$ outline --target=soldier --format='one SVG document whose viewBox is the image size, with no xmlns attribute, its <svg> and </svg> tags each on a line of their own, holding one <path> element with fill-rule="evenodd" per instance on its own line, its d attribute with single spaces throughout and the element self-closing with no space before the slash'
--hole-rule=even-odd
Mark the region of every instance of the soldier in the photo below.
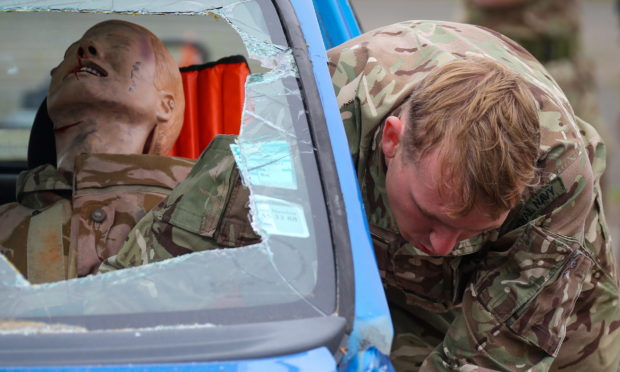
<svg viewBox="0 0 620 372">
<path fill-rule="evenodd" d="M 113 20 L 96 24 L 68 48 L 61 63 L 52 70 L 46 108 L 52 121 L 58 166 L 46 164 L 21 173 L 17 182 L 17 202 L 0 206 L 0 250 L 33 284 L 87 275 L 95 272 L 101 261 L 119 250 L 129 231 L 140 218 L 167 195 L 172 188 L 187 175 L 194 162 L 184 159 L 165 157 L 176 139 L 183 123 L 184 97 L 180 73 L 172 57 L 158 38 L 144 27 L 128 22 Z"/>
<path fill-rule="evenodd" d="M 392 359 L 398 370 L 530 370 L 616 370 L 618 366 L 618 282 L 608 234 L 601 207 L 600 176 L 604 169 L 605 147 L 593 127 L 575 117 L 564 95 L 539 63 L 514 42 L 485 28 L 441 22 L 406 22 L 371 32 L 329 51 L 331 72 L 353 155 L 395 327 L 395 338 Z M 488 66 L 477 72 L 476 61 L 482 58 Z M 486 215 L 475 212 L 495 204 Z M 537 112 L 532 124 L 531 105 Z"/>
<path fill-rule="evenodd" d="M 619 334 L 618 280 L 603 212 L 599 180 L 604 168 L 605 146 L 591 125 L 576 117 L 563 93 L 539 62 L 516 43 L 486 28 L 449 22 L 409 21 L 374 30 L 328 51 L 329 67 L 348 139 L 395 328 L 395 338 L 391 358 L 398 371 L 499 370 L 522 371 L 528 370 L 605 371 L 618 369 Z M 143 264 L 184 253 L 223 246 L 216 239 L 224 237 L 229 245 L 237 238 L 219 227 L 242 216 L 249 227 L 245 196 L 224 202 L 240 186 L 230 151 L 217 154 L 226 168 L 213 172 L 215 160 L 204 154 L 188 178 L 136 226 L 118 255 L 104 262 L 106 270 Z M 209 223 L 191 222 L 191 215 L 200 215 Z M 195 207 L 215 199 L 204 211 Z M 214 191 L 201 197 L 198 188 Z M 237 239 L 237 245 L 245 244 L 249 240 Z"/>
</svg>

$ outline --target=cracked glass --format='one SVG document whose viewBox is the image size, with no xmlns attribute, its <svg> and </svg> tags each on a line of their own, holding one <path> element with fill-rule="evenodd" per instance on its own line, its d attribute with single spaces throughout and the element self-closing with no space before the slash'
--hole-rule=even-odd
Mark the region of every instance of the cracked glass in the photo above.
<svg viewBox="0 0 620 372">
<path fill-rule="evenodd" d="M 273 4 L 265 0 L 247 1 L 204 0 L 200 1 L 62 1 L 0 1 L 0 29 L 13 27 L 11 32 L 0 31 L 3 46 L 0 55 L 0 86 L 2 97 L 17 96 L 39 89 L 39 96 L 32 98 L 38 107 L 42 87 L 47 87 L 49 80 L 34 68 L 27 63 L 29 58 L 18 46 L 28 44 L 40 55 L 39 65 L 47 65 L 48 70 L 57 64 L 66 47 L 89 27 L 105 19 L 123 19 L 146 26 L 164 41 L 188 38 L 205 45 L 205 60 L 215 60 L 226 55 L 243 54 L 248 57 L 251 73 L 246 82 L 246 93 L 240 133 L 231 149 L 245 185 L 250 189 L 250 205 L 253 228 L 263 238 L 259 244 L 236 248 L 198 252 L 143 266 L 53 283 L 33 285 L 14 269 L 5 256 L 0 256 L 0 320 L 4 320 L 0 332 L 80 332 L 95 329 L 133 326 L 131 321 L 115 322 L 125 314 L 140 314 L 153 319 L 149 326 L 205 325 L 243 322 L 232 309 L 248 309 L 255 321 L 327 315 L 335 310 L 335 277 L 329 229 L 312 140 L 296 62 Z M 24 113 L 23 123 L 4 127 L 24 131 L 35 112 Z M 0 107 L 2 119 L 10 116 L 11 108 Z"/>
</svg>

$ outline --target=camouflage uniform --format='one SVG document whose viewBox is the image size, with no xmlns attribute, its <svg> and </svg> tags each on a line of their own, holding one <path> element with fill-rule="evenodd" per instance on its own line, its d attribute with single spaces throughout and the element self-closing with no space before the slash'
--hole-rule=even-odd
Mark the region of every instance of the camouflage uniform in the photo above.
<svg viewBox="0 0 620 372">
<path fill-rule="evenodd" d="M 249 190 L 243 185 L 230 148 L 236 137 L 232 135 L 220 135 L 215 137 L 204 151 L 185 181 L 181 182 L 163 202 L 149 212 L 134 228 L 130 233 L 127 240 L 118 254 L 105 260 L 99 268 L 100 273 L 123 268 L 137 266 L 197 251 L 219 248 L 243 246 L 259 242 L 261 238 L 253 231 L 249 217 Z"/>
<path fill-rule="evenodd" d="M 195 162 L 186 159 L 146 155 L 85 154 L 76 159 L 73 185 L 51 165 L 43 165 L 20 174 L 17 183 L 17 202 L 0 206 L 0 251 L 33 283 L 51 282 L 93 273 L 103 259 L 117 252 L 135 223 L 164 198 L 176 184 L 186 177 Z"/>
<path fill-rule="evenodd" d="M 578 116 L 598 127 L 601 120 L 596 95 L 596 88 L 593 71 L 593 64 L 585 58 L 581 50 L 580 43 L 579 5 L 577 0 L 528 0 L 521 4 L 509 7 L 478 6 L 471 0 L 464 0 L 466 22 L 484 26 L 497 31 L 518 42 L 543 63 L 549 72 L 560 85 Z"/>
<path fill-rule="evenodd" d="M 588 124 L 575 116 L 565 96 L 543 68 L 530 54 L 509 39 L 481 27 L 445 22 L 409 21 L 375 30 L 328 51 L 330 71 L 348 138 L 395 327 L 392 359 L 398 371 L 481 371 L 496 370 L 519 371 L 616 371 L 620 356 L 620 310 L 618 306 L 618 281 L 602 206 L 599 179 L 605 167 L 605 148 L 597 132 Z M 541 129 L 539 186 L 526 191 L 522 204 L 513 209 L 502 227 L 461 242 L 447 257 L 431 257 L 402 240 L 388 206 L 385 185 L 385 167 L 380 140 L 384 118 L 398 109 L 416 84 L 435 68 L 455 59 L 466 58 L 470 55 L 491 58 L 517 72 L 526 80 L 537 102 Z"/>
</svg>

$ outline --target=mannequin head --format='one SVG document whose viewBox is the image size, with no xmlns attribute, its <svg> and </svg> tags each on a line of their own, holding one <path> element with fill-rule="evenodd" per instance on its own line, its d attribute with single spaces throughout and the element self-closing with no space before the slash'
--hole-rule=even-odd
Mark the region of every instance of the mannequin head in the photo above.
<svg viewBox="0 0 620 372">
<path fill-rule="evenodd" d="M 47 104 L 49 115 L 54 123 L 58 169 L 71 174 L 76 156 L 84 153 L 166 154 L 174 143 L 182 126 L 184 106 L 183 89 L 179 70 L 174 60 L 159 39 L 145 28 L 125 21 L 113 20 L 100 23 L 87 30 L 81 39 L 69 46 L 60 64 L 50 72 L 52 77 L 48 93 Z"/>
</svg>

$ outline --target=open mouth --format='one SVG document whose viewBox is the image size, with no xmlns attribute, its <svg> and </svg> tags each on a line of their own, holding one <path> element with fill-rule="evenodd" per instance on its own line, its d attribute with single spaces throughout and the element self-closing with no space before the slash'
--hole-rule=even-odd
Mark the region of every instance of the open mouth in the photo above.
<svg viewBox="0 0 620 372">
<path fill-rule="evenodd" d="M 93 75 L 99 77 L 105 77 L 108 75 L 107 71 L 97 64 L 93 62 L 89 61 L 86 61 L 81 63 L 72 70 L 71 73 L 85 72 Z"/>
</svg>

